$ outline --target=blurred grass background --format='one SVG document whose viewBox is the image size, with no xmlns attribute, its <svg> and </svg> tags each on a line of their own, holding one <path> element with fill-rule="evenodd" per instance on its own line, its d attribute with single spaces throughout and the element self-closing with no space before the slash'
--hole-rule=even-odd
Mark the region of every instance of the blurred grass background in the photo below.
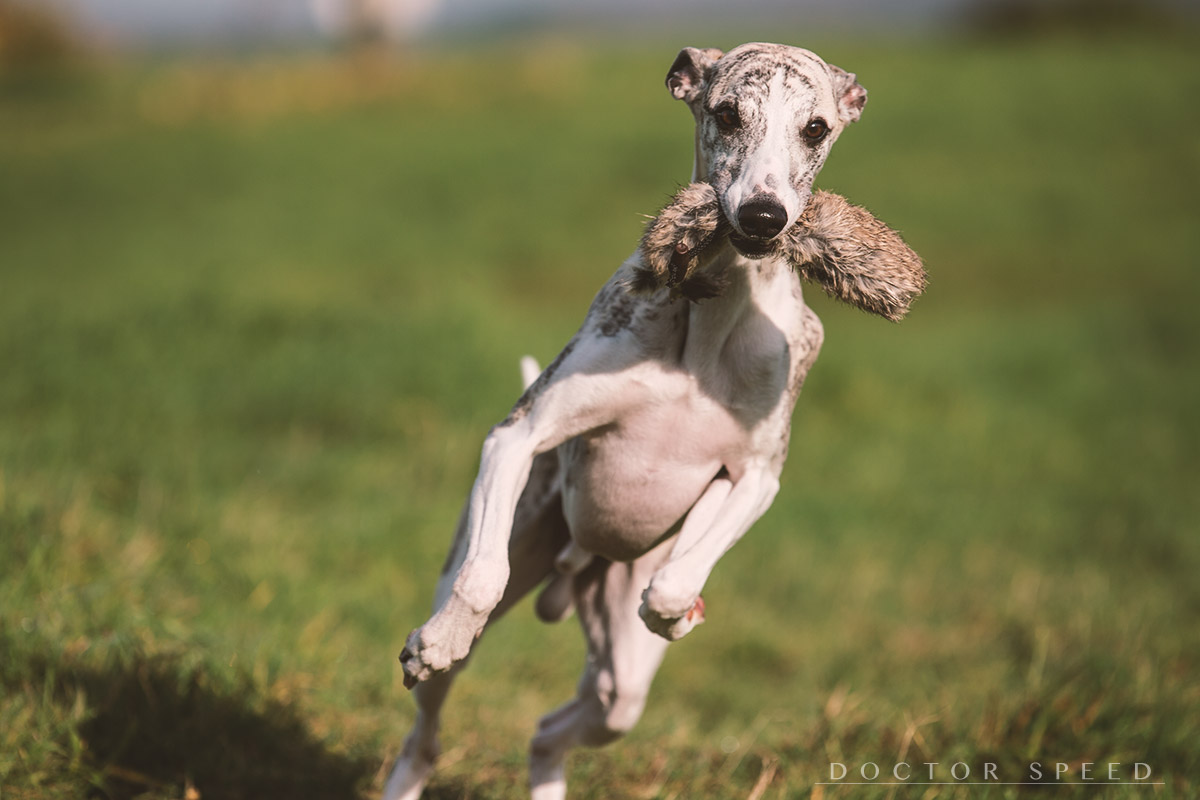
<svg viewBox="0 0 1200 800">
<path fill-rule="evenodd" d="M 843 135 L 819 181 L 894 224 L 927 259 L 932 285 L 907 322 L 895 327 L 808 294 L 826 324 L 826 346 L 799 402 L 783 490 L 771 511 L 721 563 L 705 591 L 710 620 L 670 651 L 641 724 L 623 743 L 571 758 L 573 797 L 897 797 L 895 787 L 826 787 L 830 762 L 916 763 L 998 764 L 1006 779 L 1023 780 L 1028 762 L 1081 764 L 1149 763 L 1156 797 L 1194 797 L 1200 789 L 1199 366 L 1199 65 L 1194 34 L 991 38 L 822 36 L 800 28 L 696 39 L 540 37 L 389 52 L 99 59 L 0 73 L 0 794 L 7 798 L 347 797 L 375 795 L 413 715 L 395 656 L 426 607 L 486 430 L 516 399 L 520 354 L 548 361 L 577 326 L 594 292 L 637 242 L 640 226 L 690 174 L 690 117 L 660 83 L 678 47 L 770 38 L 802 44 L 857 74 L 872 95 L 862 122 Z M 448 708 L 442 765 L 428 797 L 513 798 L 525 795 L 525 744 L 539 715 L 570 696 L 584 656 L 576 625 L 541 626 L 523 605 L 484 640 Z M 920 797 L 1144 797 L 1151 788 L 945 786 L 923 787 Z"/>
</svg>

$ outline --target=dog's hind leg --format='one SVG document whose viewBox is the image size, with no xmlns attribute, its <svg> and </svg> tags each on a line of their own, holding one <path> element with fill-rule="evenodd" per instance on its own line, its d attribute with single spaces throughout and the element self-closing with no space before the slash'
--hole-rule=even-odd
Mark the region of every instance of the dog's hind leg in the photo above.
<svg viewBox="0 0 1200 800">
<path fill-rule="evenodd" d="M 579 745 L 598 746 L 614 741 L 629 731 L 640 717 L 652 681 L 669 642 L 649 631 L 638 614 L 643 592 L 652 577 L 669 556 L 673 540 L 669 540 L 632 563 L 611 562 L 597 557 L 574 578 L 575 606 L 588 643 L 588 660 L 574 699 L 542 718 L 530 747 L 530 777 L 533 800 L 562 800 L 565 796 L 565 756 L 570 749 Z"/>
<path fill-rule="evenodd" d="M 503 598 L 489 618 L 489 626 L 555 570 L 555 559 L 567 544 L 569 536 L 562 510 L 557 481 L 558 466 L 555 452 L 551 451 L 535 459 L 529 481 L 518 505 L 509 546 L 510 576 Z M 435 675 L 415 686 L 412 693 L 417 706 L 416 720 L 387 782 L 383 796 L 387 800 L 417 800 L 430 774 L 439 751 L 438 736 L 441 709 L 455 677 L 465 664 L 464 660 L 447 672 Z M 437 586 L 434 607 L 438 607 L 450 591 L 466 548 L 465 536 L 466 516 L 465 510 L 459 521 L 453 544 Z"/>
</svg>

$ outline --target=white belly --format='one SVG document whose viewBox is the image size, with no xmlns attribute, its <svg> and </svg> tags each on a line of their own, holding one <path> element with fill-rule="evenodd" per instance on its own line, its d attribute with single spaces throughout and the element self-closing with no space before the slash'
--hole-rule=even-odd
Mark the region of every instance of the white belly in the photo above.
<svg viewBox="0 0 1200 800">
<path fill-rule="evenodd" d="M 692 398 L 638 410 L 619 423 L 571 440 L 560 448 L 564 513 L 574 540 L 587 551 L 618 561 L 632 561 L 671 534 L 715 476 L 723 469 L 730 455 L 740 451 L 746 432 L 720 405 L 703 398 Z"/>
</svg>

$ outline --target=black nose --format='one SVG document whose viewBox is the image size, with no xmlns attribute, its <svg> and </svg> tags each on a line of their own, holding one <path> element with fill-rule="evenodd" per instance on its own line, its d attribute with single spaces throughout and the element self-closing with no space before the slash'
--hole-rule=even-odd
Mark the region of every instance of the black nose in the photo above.
<svg viewBox="0 0 1200 800">
<path fill-rule="evenodd" d="M 743 203 L 738 212 L 738 224 L 747 236 L 763 239 L 770 239 L 779 234 L 787 224 L 787 212 L 777 200 L 765 196 L 757 196 Z"/>
</svg>

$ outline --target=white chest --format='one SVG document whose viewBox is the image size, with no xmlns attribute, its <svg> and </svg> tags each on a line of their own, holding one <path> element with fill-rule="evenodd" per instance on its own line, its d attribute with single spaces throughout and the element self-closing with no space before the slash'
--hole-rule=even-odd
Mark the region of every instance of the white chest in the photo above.
<svg viewBox="0 0 1200 800">
<path fill-rule="evenodd" d="M 638 334 L 662 345 L 656 351 L 676 354 L 674 358 L 653 358 L 630 369 L 625 384 L 630 395 L 617 400 L 623 411 L 612 423 L 573 439 L 559 448 L 564 511 L 576 541 L 587 550 L 618 560 L 633 560 L 669 535 L 714 478 L 724 470 L 735 482 L 751 465 L 768 466 L 777 474 L 785 456 L 798 375 L 807 370 L 819 345 L 819 322 L 804 306 L 787 275 L 757 298 L 735 295 L 690 308 L 685 326 L 677 316 L 658 330 L 642 326 Z"/>
</svg>

